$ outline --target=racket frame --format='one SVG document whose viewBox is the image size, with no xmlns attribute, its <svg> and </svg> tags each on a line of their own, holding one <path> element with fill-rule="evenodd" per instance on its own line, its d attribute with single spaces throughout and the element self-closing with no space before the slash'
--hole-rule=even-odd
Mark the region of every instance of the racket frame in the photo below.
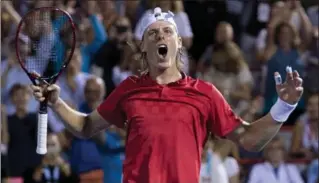
<svg viewBox="0 0 319 183">
<path fill-rule="evenodd" d="M 55 7 L 39 7 L 41 8 L 37 8 L 33 9 L 25 14 L 20 21 L 18 25 L 15 37 L 15 43 L 16 55 L 18 60 L 21 67 L 25 72 L 28 76 L 33 84 L 34 85 L 40 85 L 35 81 L 38 81 L 38 83 L 42 83 L 49 86 L 49 85 L 54 84 L 70 62 L 74 53 L 76 45 L 76 27 L 74 23 L 73 19 L 70 14 L 66 11 Z M 49 77 L 46 77 L 38 76 L 28 71 L 23 62 L 19 52 L 19 35 L 21 32 L 22 27 L 25 22 L 26 18 L 31 14 L 32 14 L 38 11 L 61 12 L 62 12 L 65 17 L 69 20 L 67 20 L 70 24 L 73 31 L 72 32 L 73 39 L 72 42 L 70 54 L 69 56 L 64 62 L 58 73 L 55 74 Z M 38 118 L 38 143 L 39 141 L 39 129 L 39 125 L 45 125 L 46 128 L 47 126 L 47 107 L 48 101 L 46 96 L 44 101 L 40 102 Z M 37 153 L 40 154 L 45 154 L 47 150 L 38 150 L 39 148 L 37 147 Z M 45 134 L 45 143 L 46 141 L 46 135 L 48 134 Z M 45 124 L 40 124 L 44 122 L 43 121 L 43 119 Z"/>
</svg>

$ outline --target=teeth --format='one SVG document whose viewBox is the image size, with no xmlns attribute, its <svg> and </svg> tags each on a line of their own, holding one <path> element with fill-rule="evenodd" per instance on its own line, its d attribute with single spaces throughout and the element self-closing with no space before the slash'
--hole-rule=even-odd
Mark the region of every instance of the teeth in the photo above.
<svg viewBox="0 0 319 183">
<path fill-rule="evenodd" d="M 160 48 L 166 48 L 166 45 L 159 45 Z"/>
</svg>

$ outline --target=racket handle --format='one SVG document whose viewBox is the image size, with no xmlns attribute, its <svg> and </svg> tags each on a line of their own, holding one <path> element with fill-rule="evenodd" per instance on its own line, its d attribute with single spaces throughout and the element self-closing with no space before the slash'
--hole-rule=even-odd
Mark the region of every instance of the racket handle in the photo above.
<svg viewBox="0 0 319 183">
<path fill-rule="evenodd" d="M 48 118 L 48 114 L 46 113 L 38 113 L 38 122 L 37 139 L 37 146 L 36 151 L 37 153 L 42 155 L 47 153 L 47 130 Z"/>
</svg>

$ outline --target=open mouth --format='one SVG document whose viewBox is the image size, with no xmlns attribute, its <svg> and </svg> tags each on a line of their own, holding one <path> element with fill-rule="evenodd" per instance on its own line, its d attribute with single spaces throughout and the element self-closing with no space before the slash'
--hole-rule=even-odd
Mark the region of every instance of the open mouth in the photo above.
<svg viewBox="0 0 319 183">
<path fill-rule="evenodd" d="M 167 45 L 163 44 L 161 44 L 160 46 L 159 44 L 158 51 L 157 49 L 158 54 L 160 57 L 165 58 L 167 54 L 168 50 Z"/>
</svg>

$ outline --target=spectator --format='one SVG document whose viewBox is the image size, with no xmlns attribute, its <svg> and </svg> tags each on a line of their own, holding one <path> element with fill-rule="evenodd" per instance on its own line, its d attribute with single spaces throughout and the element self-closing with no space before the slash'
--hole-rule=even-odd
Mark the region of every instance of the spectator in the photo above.
<svg viewBox="0 0 319 183">
<path fill-rule="evenodd" d="M 230 41 L 228 37 L 232 34 L 227 32 L 232 32 L 231 25 L 225 22 L 221 22 L 217 28 L 217 40 L 222 44 L 217 44 L 213 47 L 209 47 L 206 52 L 202 58 L 205 62 L 210 64 L 209 68 L 207 72 L 203 74 L 202 78 L 214 84 L 224 96 L 229 103 L 232 107 L 234 111 L 238 114 L 249 107 L 249 100 L 250 100 L 253 83 L 252 75 L 243 57 L 242 53 L 240 49 L 234 42 Z M 228 35 L 223 35 L 225 31 Z"/>
<path fill-rule="evenodd" d="M 189 61 L 187 51 L 192 45 L 193 38 L 193 34 L 191 26 L 189 20 L 188 16 L 184 11 L 184 7 L 182 1 L 168 1 L 152 0 L 150 4 L 151 8 L 145 12 L 143 16 L 140 19 L 135 28 L 134 37 L 137 41 L 139 43 L 142 39 L 142 35 L 140 35 L 141 31 L 139 30 L 141 29 L 143 25 L 141 24 L 143 19 L 149 14 L 152 13 L 152 12 L 155 7 L 159 7 L 165 12 L 171 10 L 174 14 L 174 20 L 176 24 L 178 31 L 179 36 L 181 36 L 183 44 L 183 45 L 186 49 L 184 53 L 186 55 L 182 55 L 182 61 L 184 64 L 183 68 L 184 67 L 183 71 L 188 74 L 189 72 Z"/>
<path fill-rule="evenodd" d="M 105 133 L 105 137 L 104 144 L 100 146 L 99 147 L 103 160 L 104 179 L 105 183 L 111 182 L 109 183 L 121 183 L 122 181 L 122 174 L 124 155 L 125 145 L 125 141 L 126 135 L 125 131 L 114 126 L 111 126 Z"/>
<path fill-rule="evenodd" d="M 111 1 L 98 1 L 98 7 L 99 7 L 102 19 L 102 22 L 104 26 L 104 28 L 109 34 L 109 31 L 111 27 L 119 16 L 121 16 L 116 12 L 116 8 L 114 2 L 115 1 L 109 0 Z"/>
<path fill-rule="evenodd" d="M 319 181 L 318 170 L 319 172 L 319 162 L 318 157 L 315 157 L 308 167 L 307 172 L 307 183 L 318 183 Z"/>
<path fill-rule="evenodd" d="M 103 78 L 105 85 L 107 89 L 107 95 L 111 93 L 115 87 L 112 78 L 112 73 L 113 67 L 119 63 L 121 59 L 124 47 L 127 42 L 132 42 L 132 32 L 131 25 L 127 17 L 118 17 L 110 30 L 110 39 L 106 42 L 103 45 L 95 55 L 93 61 L 94 59 L 93 73 Z"/>
<path fill-rule="evenodd" d="M 84 92 L 84 88 L 86 81 L 91 75 L 85 72 L 81 72 L 82 59 L 80 49 L 76 48 L 69 64 L 65 71 L 62 74 L 57 82 L 61 88 L 61 97 L 66 100 L 66 101 L 77 109 L 79 108 L 81 104 L 85 101 Z M 51 130 L 55 133 L 57 133 L 60 139 L 60 143 L 64 145 L 66 142 L 62 139 L 64 139 L 63 134 L 64 126 L 59 117 L 50 109 L 48 111 L 49 126 Z M 70 50 L 66 50 L 66 54 L 69 54 Z"/>
<path fill-rule="evenodd" d="M 319 25 L 319 7 L 317 3 L 316 5 L 314 5 L 310 7 L 307 9 L 307 13 L 311 22 L 313 26 L 318 27 Z"/>
<path fill-rule="evenodd" d="M 302 21 L 302 25 L 304 28 L 305 35 L 301 41 L 299 38 L 299 36 L 295 29 L 290 23 L 284 22 L 281 20 L 277 20 L 269 24 L 268 28 L 267 33 L 268 38 L 266 47 L 264 52 L 263 59 L 265 61 L 266 69 L 264 95 L 265 100 L 264 113 L 267 113 L 275 102 L 277 98 L 276 90 L 273 86 L 275 85 L 273 77 L 273 72 L 279 72 L 279 74 L 283 76 L 282 80 L 285 80 L 285 70 L 287 65 L 291 66 L 295 70 L 297 70 L 302 76 L 304 73 L 305 63 L 301 61 L 300 57 L 302 52 L 306 49 L 309 42 L 309 34 L 311 35 L 309 31 L 312 31 L 308 24 L 309 22 L 308 18 L 301 16 L 305 19 Z M 304 99 L 301 99 L 296 109 L 289 118 L 287 124 L 294 123 L 296 119 L 304 110 Z M 293 1 L 297 4 L 295 4 L 295 8 L 299 11 L 301 15 L 305 15 L 302 12 L 304 11 L 300 4 L 300 3 Z"/>
<path fill-rule="evenodd" d="M 234 37 L 233 29 L 231 25 L 229 23 L 225 22 L 220 22 L 222 23 L 219 23 L 215 31 L 215 33 L 214 44 L 208 46 L 203 54 L 199 60 L 198 67 L 199 72 L 203 72 L 205 71 L 204 69 L 205 67 L 210 65 L 212 61 L 212 56 L 214 49 L 214 47 L 218 47 L 216 48 L 222 47 L 228 43 L 232 42 Z"/>
<path fill-rule="evenodd" d="M 274 137 L 274 139 L 265 147 L 264 152 L 264 157 L 266 161 L 263 163 L 258 163 L 253 166 L 251 171 L 249 177 L 248 183 L 268 183 L 272 182 L 285 183 L 289 182 L 300 183 L 304 182 L 297 167 L 294 165 L 285 163 L 286 153 L 284 144 L 282 140 L 278 137 Z"/>
<path fill-rule="evenodd" d="M 224 21 L 226 17 L 226 5 L 225 1 L 207 1 L 197 0 L 195 1 L 184 1 L 185 11 L 189 17 L 191 26 L 194 33 L 194 38 L 192 46 L 190 50 L 189 50 L 192 56 L 197 61 L 198 61 L 203 52 L 208 45 L 214 43 L 215 31 L 217 25 L 220 21 Z"/>
<path fill-rule="evenodd" d="M 295 125 L 293 133 L 291 149 L 291 153 L 296 156 L 303 157 L 310 159 L 312 158 L 313 154 L 314 153 L 318 153 L 318 143 L 319 113 L 319 106 L 318 108 L 319 100 L 319 94 L 315 94 L 311 96 L 310 96 L 308 100 L 306 109 L 306 113 L 301 116 Z"/>
<path fill-rule="evenodd" d="M 240 168 L 236 158 L 239 159 L 239 155 L 238 148 L 233 142 L 225 139 L 216 139 L 215 138 L 214 143 L 213 151 L 219 155 L 227 173 L 229 183 L 239 183 L 240 181 Z"/>
<path fill-rule="evenodd" d="M 16 110 L 13 114 L 9 115 L 7 119 L 8 125 L 8 133 L 9 137 L 8 148 L 8 161 L 9 165 L 8 170 L 8 177 L 20 177 L 29 176 L 25 174 L 28 170 L 40 164 L 41 160 L 41 156 L 37 154 L 35 150 L 37 142 L 36 136 L 37 126 L 37 114 L 28 112 L 27 105 L 30 99 L 30 93 L 26 85 L 19 84 L 14 84 L 10 90 L 10 98 Z"/>
<path fill-rule="evenodd" d="M 293 1 L 293 3 L 286 3 L 282 1 L 278 1 L 274 3 L 273 4 L 271 8 L 270 17 L 270 19 L 268 25 L 270 27 L 277 27 L 275 26 L 282 22 L 290 23 L 296 31 L 299 36 L 300 34 L 303 38 L 303 41 L 305 41 L 304 46 L 306 46 L 310 40 L 310 35 L 311 24 L 304 10 L 301 6 L 297 1 Z M 259 33 L 256 41 L 257 59 L 258 60 L 263 62 L 268 60 L 263 60 L 266 58 L 263 58 L 264 54 L 263 54 L 266 47 L 268 43 L 267 42 L 274 38 L 267 34 L 269 34 L 268 32 L 273 29 L 272 28 L 268 29 L 266 28 L 262 28 Z M 305 28 L 302 32 L 300 28 L 302 26 L 301 25 L 306 27 Z M 301 21 L 298 20 L 300 19 Z"/>
<path fill-rule="evenodd" d="M 61 147 L 59 143 L 57 135 L 53 134 L 49 134 L 47 138 L 47 154 L 44 155 L 41 165 L 36 168 L 32 173 L 32 177 L 28 181 L 36 183 L 53 183 L 57 182 L 62 183 L 75 183 L 76 179 L 72 177 L 71 178 L 71 174 L 70 165 L 69 164 L 65 162 L 61 156 Z"/>
<path fill-rule="evenodd" d="M 103 183 L 102 159 L 99 153 L 97 145 L 100 145 L 104 143 L 104 131 L 95 136 L 91 139 L 82 139 L 75 137 L 70 137 L 71 143 L 70 154 L 70 159 L 72 171 L 79 175 L 80 179 L 80 183 Z M 82 112 L 89 113 L 99 105 L 103 98 L 105 93 L 104 84 L 102 79 L 92 76 L 87 79 L 84 87 L 84 91 L 85 101 L 80 106 L 80 111 Z"/>
<path fill-rule="evenodd" d="M 1 24 L 2 22 L 1 31 L 1 41 L 2 39 L 1 46 L 1 60 L 2 60 L 8 57 L 10 53 L 10 48 L 7 46 L 9 45 L 8 42 L 10 41 L 11 35 L 10 35 L 18 24 L 21 18 L 20 16 L 13 7 L 12 3 L 9 1 L 3 1 L 1 5 Z"/>
<path fill-rule="evenodd" d="M 7 159 L 8 143 L 9 139 L 8 138 L 8 132 L 7 119 L 5 107 L 4 105 L 1 105 L 1 144 L 0 148 L 1 152 L 1 181 L 2 181 L 6 183 L 8 174 L 8 163 Z"/>
<path fill-rule="evenodd" d="M 79 49 L 75 49 L 73 56 L 66 70 L 61 76 L 58 81 L 58 83 L 61 88 L 61 97 L 67 101 L 71 103 L 77 108 L 83 103 L 85 99 L 84 96 L 84 90 L 85 84 L 87 80 L 91 75 L 87 73 L 83 72 L 81 72 L 81 67 L 83 59 L 81 55 L 81 53 Z M 69 54 L 70 50 L 69 51 L 68 49 L 67 54 Z"/>
<path fill-rule="evenodd" d="M 80 51 L 82 59 L 81 71 L 85 72 L 89 72 L 91 65 L 92 57 L 99 49 L 107 39 L 106 32 L 101 22 L 98 17 L 96 3 L 96 1 L 89 1 L 85 0 L 80 2 L 80 8 L 76 9 L 73 15 L 73 18 L 77 24 L 78 29 L 76 29 L 78 46 L 80 47 Z M 64 50 L 67 45 L 68 41 L 66 40 L 62 40 L 63 42 L 59 46 Z M 70 9 L 70 7 L 64 7 L 64 9 Z M 56 23 L 55 26 L 59 26 L 61 24 Z"/>
<path fill-rule="evenodd" d="M 319 51 L 318 53 L 319 47 L 319 27 L 314 27 L 313 32 L 313 37 L 309 50 L 307 54 L 305 54 L 305 60 L 307 64 L 306 71 L 306 75 L 304 79 L 304 84 L 305 92 L 306 96 L 308 93 L 318 93 L 319 91 L 319 79 L 317 76 L 319 72 Z"/>
<path fill-rule="evenodd" d="M 217 153 L 213 152 L 212 148 L 214 147 L 213 143 L 211 139 L 208 139 L 205 146 L 202 156 L 202 160 L 200 172 L 200 178 L 199 182 L 202 183 L 216 183 L 214 182 L 223 183 L 229 183 L 229 181 L 227 173 L 225 166 L 222 162 L 220 155 Z"/>
<path fill-rule="evenodd" d="M 116 86 L 126 79 L 128 77 L 132 75 L 139 75 L 140 73 L 139 74 L 141 67 L 141 63 L 138 59 L 133 57 L 138 57 L 138 54 L 136 45 L 133 43 L 129 45 L 126 45 L 123 51 L 123 54 L 122 54 L 120 63 L 114 67 L 113 66 L 112 75 L 112 79 L 114 83 Z"/>
<path fill-rule="evenodd" d="M 144 12 L 143 0 L 136 0 L 134 1 L 125 1 L 125 14 L 129 19 L 132 25 L 133 30 L 134 29 L 139 19 L 142 15 Z"/>
<path fill-rule="evenodd" d="M 9 94 L 10 89 L 16 84 L 18 83 L 27 85 L 31 84 L 31 81 L 20 66 L 16 58 L 15 54 L 14 39 L 12 38 L 9 44 L 10 51 L 9 56 L 7 59 L 1 62 L 1 87 L 2 91 L 1 94 L 2 99 L 2 103 L 6 105 L 7 114 L 10 115 L 14 113 L 16 109 L 15 108 L 10 99 Z M 20 42 L 26 45 L 20 45 L 22 49 L 21 50 L 21 51 L 25 51 L 24 55 L 29 53 L 29 52 L 28 48 L 26 44 L 27 44 L 29 38 L 23 35 L 19 36 L 19 40 Z M 36 102 L 34 98 L 31 98 L 31 99 L 27 101 L 29 102 L 27 108 L 28 112 L 33 112 L 37 111 L 38 103 L 39 102 Z"/>
</svg>

